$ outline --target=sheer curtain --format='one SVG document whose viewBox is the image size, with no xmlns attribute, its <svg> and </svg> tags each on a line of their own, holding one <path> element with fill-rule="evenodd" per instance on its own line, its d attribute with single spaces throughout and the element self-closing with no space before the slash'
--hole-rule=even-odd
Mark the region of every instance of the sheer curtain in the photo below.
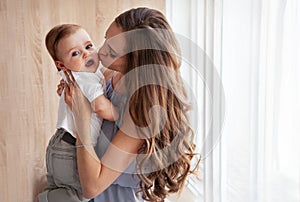
<svg viewBox="0 0 300 202">
<path fill-rule="evenodd" d="M 204 51 L 203 56 L 198 50 L 183 48 L 183 65 L 182 74 L 189 88 L 193 102 L 197 104 L 197 114 L 190 114 L 197 133 L 197 140 L 203 159 L 201 164 L 202 172 L 200 178 L 191 178 L 186 188 L 193 193 L 190 201 L 214 201 L 233 202 L 237 201 L 262 202 L 300 202 L 300 126 L 300 68 L 300 2 L 296 0 L 191 0 L 187 1 L 173 0 L 167 0 L 167 15 L 174 30 L 181 37 L 186 37 Z M 218 72 L 218 77 L 221 81 L 221 85 L 208 73 L 211 68 Z M 216 92 L 222 93 L 220 86 L 224 88 L 224 96 L 214 96 Z M 208 132 L 212 125 L 213 133 Z M 225 111 L 225 119 L 222 118 Z"/>
</svg>

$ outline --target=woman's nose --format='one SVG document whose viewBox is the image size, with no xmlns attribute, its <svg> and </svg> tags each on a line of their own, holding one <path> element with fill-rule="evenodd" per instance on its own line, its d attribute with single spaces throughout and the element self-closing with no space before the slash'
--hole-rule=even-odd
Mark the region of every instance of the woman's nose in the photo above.
<svg viewBox="0 0 300 202">
<path fill-rule="evenodd" d="M 100 47 L 98 52 L 98 56 L 99 55 L 107 56 L 107 51 L 105 49 L 104 45 Z"/>
</svg>

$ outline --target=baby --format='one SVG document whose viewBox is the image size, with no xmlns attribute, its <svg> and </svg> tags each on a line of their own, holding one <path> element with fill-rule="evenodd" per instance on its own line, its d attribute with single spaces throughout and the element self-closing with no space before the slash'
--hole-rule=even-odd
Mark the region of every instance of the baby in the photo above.
<svg viewBox="0 0 300 202">
<path fill-rule="evenodd" d="M 60 75 L 65 79 L 64 70 L 71 70 L 77 82 L 85 97 L 90 101 L 93 112 L 91 119 L 91 124 L 92 146 L 95 146 L 97 139 L 100 134 L 101 126 L 103 118 L 112 121 L 118 120 L 118 112 L 109 100 L 105 96 L 105 80 L 103 75 L 98 68 L 99 64 L 99 60 L 97 52 L 89 35 L 83 28 L 78 25 L 72 24 L 63 24 L 54 27 L 48 33 L 45 40 L 47 49 L 55 63 Z M 66 201 L 70 202 L 89 201 L 83 197 L 77 170 L 76 153 L 76 138 L 74 121 L 71 109 L 66 104 L 64 98 L 64 93 L 62 93 L 59 103 L 58 118 L 56 126 L 57 130 L 49 142 L 46 153 L 46 160 L 48 185 L 44 191 L 38 195 L 39 202 L 55 202 Z"/>
</svg>

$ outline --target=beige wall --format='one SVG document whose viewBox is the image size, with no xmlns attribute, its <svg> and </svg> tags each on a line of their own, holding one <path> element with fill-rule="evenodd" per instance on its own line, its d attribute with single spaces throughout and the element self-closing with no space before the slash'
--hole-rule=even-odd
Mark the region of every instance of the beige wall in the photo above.
<svg viewBox="0 0 300 202">
<path fill-rule="evenodd" d="M 57 114 L 58 98 L 56 94 L 56 88 L 59 78 L 44 45 L 44 38 L 47 31 L 53 26 L 60 23 L 78 23 L 86 28 L 96 43 L 100 45 L 102 43 L 105 30 L 116 15 L 129 8 L 139 6 L 148 6 L 164 11 L 166 6 L 164 0 L 153 0 L 147 1 L 143 0 L 109 0 L 103 1 L 95 0 L 0 0 L 0 65 L 1 69 L 0 78 L 0 107 L 1 111 L 0 126 L 0 202 L 32 202 L 36 193 L 42 189 L 45 183 L 45 149 L 49 139 L 54 132 Z"/>
</svg>

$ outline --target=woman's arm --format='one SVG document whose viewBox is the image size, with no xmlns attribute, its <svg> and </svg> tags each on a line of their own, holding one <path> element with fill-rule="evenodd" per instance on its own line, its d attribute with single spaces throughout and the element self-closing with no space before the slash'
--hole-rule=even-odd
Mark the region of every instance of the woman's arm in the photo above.
<svg viewBox="0 0 300 202">
<path fill-rule="evenodd" d="M 134 159 L 142 143 L 142 140 L 127 135 L 120 130 L 117 132 L 103 157 L 99 160 L 92 145 L 90 130 L 91 106 L 87 99 L 85 98 L 72 75 L 70 73 L 70 78 L 66 75 L 68 80 L 69 79 L 73 79 L 67 82 L 71 85 L 65 88 L 66 98 L 72 98 L 72 110 L 74 114 L 75 125 L 77 132 L 77 139 L 76 143 L 77 147 L 77 162 L 80 181 L 82 186 L 83 194 L 86 198 L 93 198 L 101 193 L 114 182 L 117 177 L 125 170 Z M 124 121 L 127 119 L 124 116 Z"/>
<path fill-rule="evenodd" d="M 92 198 L 100 194 L 116 180 L 121 174 L 130 164 L 134 159 L 139 148 L 142 142 L 141 140 L 130 137 L 119 130 L 113 139 L 108 149 L 101 160 L 95 158 L 96 156 L 95 152 L 93 147 L 78 147 L 77 152 L 77 156 L 78 170 L 83 191 L 83 195 L 88 198 Z M 77 143 L 78 146 L 82 145 L 80 138 L 82 135 L 78 134 Z"/>
</svg>

